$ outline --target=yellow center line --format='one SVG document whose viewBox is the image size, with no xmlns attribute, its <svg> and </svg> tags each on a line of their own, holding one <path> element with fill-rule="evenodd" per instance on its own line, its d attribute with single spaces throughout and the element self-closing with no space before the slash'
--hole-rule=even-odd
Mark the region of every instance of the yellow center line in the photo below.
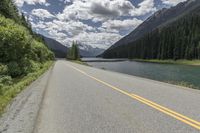
<svg viewBox="0 0 200 133">
<path fill-rule="evenodd" d="M 196 123 L 193 123 L 185 119 L 174 114 L 169 112 L 170 111 L 167 111 L 154 105 L 141 99 L 137 97 L 132 94 L 132 96 L 131 97 L 149 106 L 161 112 L 163 112 L 163 113 L 168 115 L 178 120 L 191 126 L 195 128 L 200 130 L 200 126 L 195 124 Z"/>
<path fill-rule="evenodd" d="M 160 108 L 173 114 L 183 118 L 189 121 L 198 125 L 199 126 L 200 126 L 200 122 L 198 122 L 190 118 L 176 112 L 167 108 L 156 103 L 148 100 L 144 98 L 134 94 L 131 94 L 131 95 L 140 99 L 153 105 L 158 107 L 159 108 Z"/>
<path fill-rule="evenodd" d="M 170 109 L 160 105 L 156 103 L 142 97 L 138 95 L 131 93 L 129 93 L 108 83 L 105 82 L 95 77 L 88 74 L 82 70 L 79 69 L 71 65 L 66 65 L 72 68 L 89 77 L 113 89 L 114 90 L 115 90 L 136 100 L 141 102 L 161 112 L 163 112 L 163 113 L 168 115 L 178 120 L 195 128 L 199 130 L 200 130 L 200 122 L 199 122 L 188 117 L 174 111 Z"/>
</svg>

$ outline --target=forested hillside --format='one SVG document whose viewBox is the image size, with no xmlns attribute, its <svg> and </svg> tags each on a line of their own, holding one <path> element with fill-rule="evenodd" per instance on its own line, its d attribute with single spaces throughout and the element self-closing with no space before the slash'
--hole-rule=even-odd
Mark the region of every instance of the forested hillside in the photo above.
<svg viewBox="0 0 200 133">
<path fill-rule="evenodd" d="M 108 51 L 104 53 L 103 57 L 108 58 L 131 58 L 152 59 L 175 59 L 173 60 L 182 59 L 200 59 L 200 18 L 199 14 L 195 13 L 185 16 L 185 17 L 166 27 L 157 29 L 152 32 L 149 33 L 143 37 L 138 40 L 128 44 L 128 45 L 118 47 Z"/>
<path fill-rule="evenodd" d="M 43 39 L 47 47 L 53 51 L 54 53 L 56 58 L 66 58 L 67 52 L 68 51 L 68 47 L 65 46 L 59 42 L 51 38 L 46 37 L 42 35 L 40 35 Z"/>
<path fill-rule="evenodd" d="M 146 34 L 142 37 L 136 40 L 125 45 L 118 46 L 114 48 L 111 48 L 104 52 L 102 56 L 105 58 L 116 58 L 147 59 L 175 59 L 173 60 L 182 59 L 200 59 L 200 8 L 196 8 L 196 9 L 186 14 L 180 18 L 173 22 L 158 28 L 154 29 L 153 31 Z"/>
<path fill-rule="evenodd" d="M 24 16 L 19 14 L 17 9 L 11 0 L 1 0 L 0 3 L 0 113 L 6 105 L 10 99 L 14 97 L 21 90 L 32 81 L 34 80 L 47 69 L 51 65 L 50 61 L 54 59 L 54 55 L 44 44 L 41 38 L 35 34 L 33 32 L 30 25 L 26 20 Z"/>
</svg>

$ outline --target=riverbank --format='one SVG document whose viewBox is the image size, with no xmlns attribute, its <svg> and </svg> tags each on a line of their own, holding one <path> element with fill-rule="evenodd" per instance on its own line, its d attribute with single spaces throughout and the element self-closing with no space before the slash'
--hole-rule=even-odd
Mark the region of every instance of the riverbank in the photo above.
<svg viewBox="0 0 200 133">
<path fill-rule="evenodd" d="M 200 84 L 199 80 L 200 74 L 200 68 L 197 63 L 198 63 L 198 61 L 194 63 L 194 61 L 192 66 L 190 61 L 187 65 L 173 65 L 178 63 L 176 62 L 171 63 L 167 62 L 157 63 L 159 62 L 153 63 L 147 63 L 144 61 L 139 60 L 141 61 L 134 61 L 114 62 L 88 62 L 88 64 L 94 67 L 106 70 L 118 72 L 127 74 L 131 75 L 145 78 L 159 81 L 182 86 L 196 89 L 200 89 Z M 179 64 L 184 62 L 177 61 Z"/>
<path fill-rule="evenodd" d="M 177 61 L 173 60 L 164 60 L 150 59 L 151 60 L 145 59 L 131 59 L 131 61 L 144 62 L 152 63 L 167 64 L 174 64 L 185 65 L 200 66 L 200 60 L 175 60 Z"/>
<path fill-rule="evenodd" d="M 168 83 L 174 85 L 185 87 L 193 89 L 200 90 L 200 87 L 194 85 L 183 81 L 182 82 L 174 81 L 160 81 L 163 82 Z"/>
</svg>

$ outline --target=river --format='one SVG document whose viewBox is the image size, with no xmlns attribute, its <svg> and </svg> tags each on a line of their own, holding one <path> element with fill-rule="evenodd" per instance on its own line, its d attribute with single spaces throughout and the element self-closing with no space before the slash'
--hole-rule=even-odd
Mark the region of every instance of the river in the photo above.
<svg viewBox="0 0 200 133">
<path fill-rule="evenodd" d="M 89 58 L 84 58 L 83 61 L 88 61 L 87 63 L 92 66 L 94 67 L 108 70 L 127 74 L 155 80 L 166 82 L 190 85 L 195 88 L 199 88 L 200 90 L 200 66 L 179 65 L 171 64 L 160 64 L 154 63 L 138 62 L 134 61 L 122 60 L 118 61 L 117 59 L 113 60 L 107 60 L 103 61 L 103 59 Z"/>
</svg>

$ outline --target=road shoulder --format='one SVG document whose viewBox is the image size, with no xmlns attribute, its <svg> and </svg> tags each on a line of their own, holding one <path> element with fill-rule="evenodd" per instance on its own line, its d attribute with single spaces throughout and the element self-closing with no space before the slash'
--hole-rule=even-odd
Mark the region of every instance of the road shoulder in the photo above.
<svg viewBox="0 0 200 133">
<path fill-rule="evenodd" d="M 0 119 L 0 133 L 19 133 L 17 132 L 23 133 L 27 133 L 32 132 L 35 124 L 40 107 L 46 87 L 47 84 L 52 71 L 52 66 L 49 70 L 38 79 L 35 81 L 18 95 L 7 108 L 7 110 Z"/>
</svg>

